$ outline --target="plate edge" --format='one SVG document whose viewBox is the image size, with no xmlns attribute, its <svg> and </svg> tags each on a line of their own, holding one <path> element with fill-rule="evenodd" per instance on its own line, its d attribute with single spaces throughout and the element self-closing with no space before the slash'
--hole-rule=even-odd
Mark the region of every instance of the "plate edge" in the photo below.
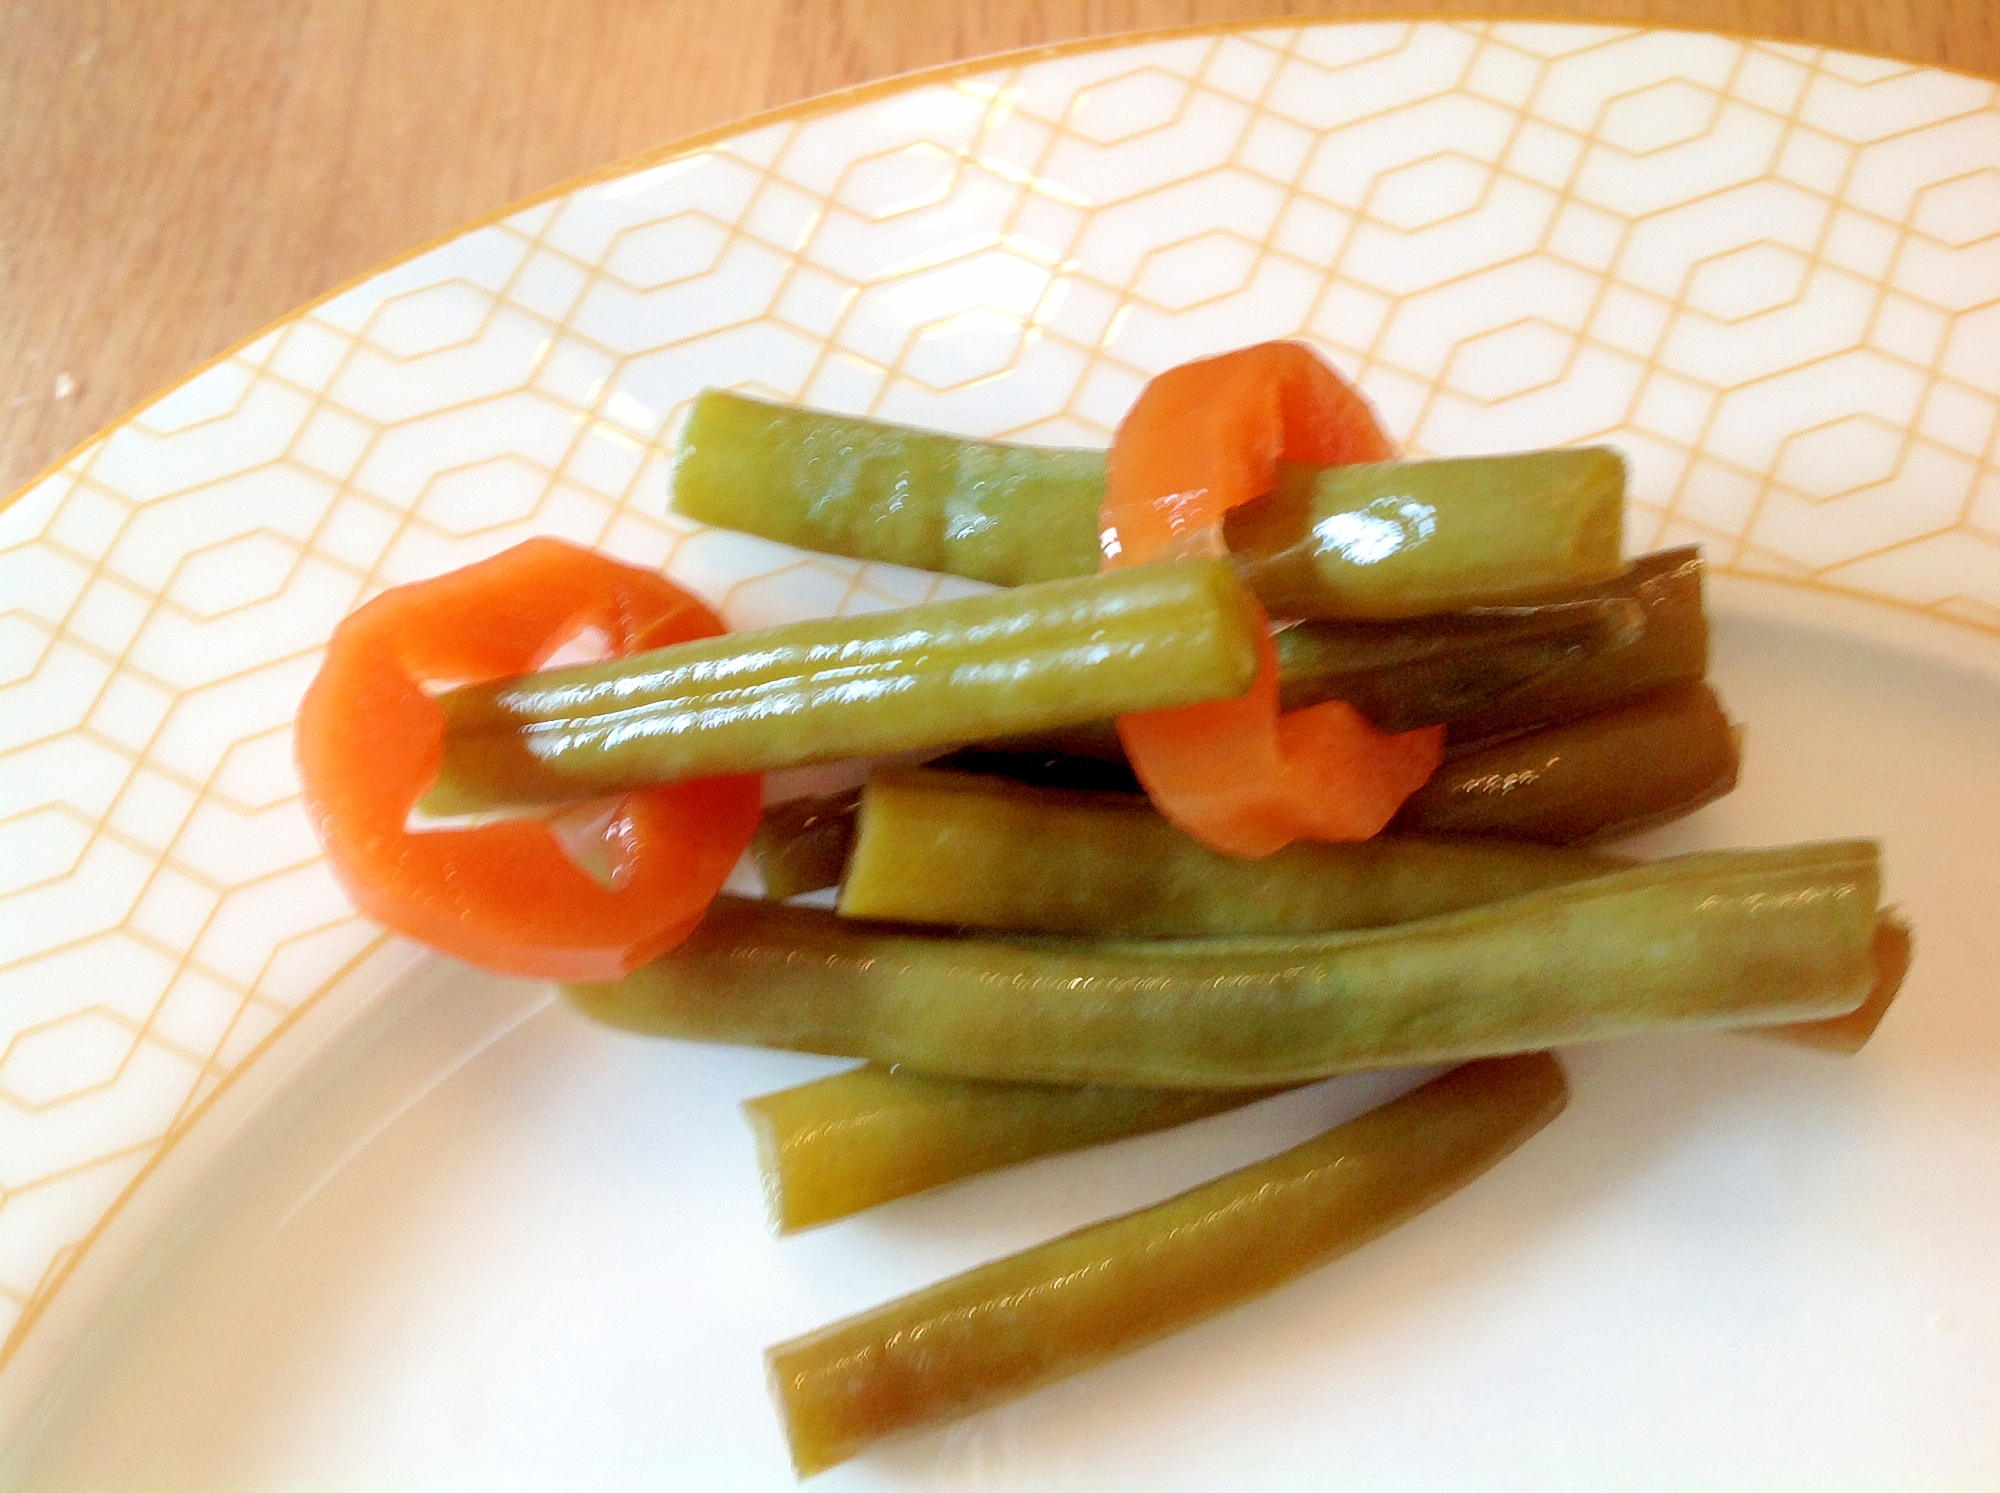
<svg viewBox="0 0 2000 1493">
<path fill-rule="evenodd" d="M 246 335 L 139 400 L 117 418 L 56 457 L 0 501 L 0 514 L 161 400 L 266 336 L 294 323 L 322 305 L 444 245 L 548 201 L 603 182 L 657 166 L 737 136 L 777 124 L 816 118 L 922 87 L 1030 63 L 1177 40 L 1233 35 L 1255 30 L 1301 30 L 1322 26 L 1393 23 L 1469 27 L 1561 25 L 1625 35 L 1651 33 L 1714 36 L 1744 44 L 1777 43 L 1899 63 L 1995 85 L 2000 79 L 1941 62 L 1778 35 L 1712 27 L 1630 24 L 1550 13 L 1508 14 L 1473 12 L 1459 16 L 1373 11 L 1322 12 L 1300 17 L 1266 16 L 1135 30 L 1035 44 L 909 70 L 777 105 L 621 158 L 533 192 L 425 240 L 338 283 Z"/>
</svg>

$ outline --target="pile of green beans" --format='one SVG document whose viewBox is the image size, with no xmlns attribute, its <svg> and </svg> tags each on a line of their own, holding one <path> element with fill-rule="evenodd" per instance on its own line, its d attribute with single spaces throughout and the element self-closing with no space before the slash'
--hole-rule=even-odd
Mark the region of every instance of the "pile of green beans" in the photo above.
<svg viewBox="0 0 2000 1493">
<path fill-rule="evenodd" d="M 1626 835 L 1690 813 L 1733 789 L 1740 765 L 1741 740 L 1711 688 L 1693 683 L 1652 693 L 1624 706 L 1480 746 L 1452 759 L 1398 811 L 1388 845 L 1405 836 L 1483 837 L 1494 841 L 1493 856 L 1505 856 L 1507 847 L 1585 845 Z M 751 846 L 768 894 L 780 900 L 841 884 L 850 873 L 863 798 L 856 790 L 780 804 L 763 819 Z M 1057 787 L 1077 759 L 980 753 L 943 759 L 941 765 L 982 767 L 986 776 L 1055 771 Z M 1280 855 L 1315 854 L 1301 845 Z M 1137 834 L 1142 819 L 1120 822 Z"/>
<path fill-rule="evenodd" d="M 1402 833 L 1481 835 L 1553 845 L 1609 839 L 1693 811 L 1734 786 L 1741 742 L 1713 692 L 1701 684 L 1709 653 L 1700 560 L 1691 549 L 1642 556 L 1622 578 L 1537 607 L 1493 609 L 1394 623 L 1303 623 L 1276 635 L 1285 708 L 1347 698 L 1385 730 L 1445 724 L 1452 760 L 1433 785 L 1418 794 L 1395 827 Z M 782 899 L 839 884 L 852 844 L 860 794 L 851 792 L 775 805 L 761 825 L 752 849 L 769 895 Z M 940 762 L 1052 784 L 1135 788 L 1110 721 L 987 742 Z"/>
<path fill-rule="evenodd" d="M 1878 847 L 1856 840 L 1635 863 L 1591 846 L 1696 809 L 1735 786 L 1741 741 L 1709 686 L 1701 565 L 1692 549 L 1620 557 L 1624 464 L 1605 449 L 1283 471 L 1273 492 L 1228 517 L 1225 558 L 1098 574 L 1103 455 L 974 441 L 708 392 L 697 401 L 682 439 L 673 504 L 684 515 L 837 554 L 945 571 L 1015 589 L 908 611 L 809 623 L 451 691 L 435 814 L 565 802 L 665 780 L 903 752 L 981 771 L 879 767 L 861 792 L 773 807 L 754 846 L 767 900 L 720 899 L 687 942 L 622 980 L 566 988 L 576 1009 L 633 1032 L 860 1058 L 861 1067 L 746 1103 L 779 1232 L 808 1228 L 990 1169 L 1212 1116 L 1331 1074 L 1421 1064 L 1458 1065 L 1401 1100 L 1192 1192 L 986 1266 L 770 1350 L 772 1381 L 801 1476 L 835 1465 L 882 1436 L 942 1423 L 1124 1351 L 1272 1287 L 1379 1234 L 1482 1172 L 1560 1111 L 1567 1089 L 1548 1048 L 1646 1030 L 1739 1028 L 1848 1052 L 1868 1038 L 1909 965 L 1909 930 L 1879 907 Z M 1256 665 L 1255 597 L 1274 617 L 1284 708 L 1344 699 L 1385 731 L 1444 726 L 1448 761 L 1382 837 L 1362 845 L 1297 844 L 1256 863 L 1216 855 L 1129 793 L 1027 786 L 1033 780 L 1132 789 L 1113 718 L 1242 693 Z M 832 887 L 837 911 L 780 900 Z"/>
<path fill-rule="evenodd" d="M 1309 933 L 1395 925 L 1606 874 L 1634 863 L 1605 853 L 1486 840 L 1386 837 L 1351 845 L 1297 844 L 1255 863 L 1219 855 L 1178 831 L 1131 795 L 1028 789 L 994 777 L 887 766 L 870 775 L 862 835 L 841 889 L 840 912 L 888 926 L 923 924 L 1115 939 Z M 1158 1128 L 1265 1097 L 1267 1090 L 1204 1092 L 955 1080 L 866 1066 L 749 1102 L 778 1229 L 800 1229 L 998 1166 Z M 1880 916 L 1869 947 L 1873 983 L 1867 1000 L 1851 1015 L 1751 1030 L 1811 1046 L 1854 1052 L 1869 1037 L 1899 986 L 1910 954 L 1907 928 Z M 1060 858 L 1063 876 L 1044 874 Z"/>
</svg>

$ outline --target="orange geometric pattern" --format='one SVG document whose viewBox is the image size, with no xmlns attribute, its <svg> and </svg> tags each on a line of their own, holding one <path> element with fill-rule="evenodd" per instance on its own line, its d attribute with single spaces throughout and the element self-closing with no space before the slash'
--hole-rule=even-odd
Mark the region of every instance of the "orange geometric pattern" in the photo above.
<svg viewBox="0 0 2000 1493">
<path fill-rule="evenodd" d="M 956 581 L 818 558 L 680 521 L 666 511 L 674 434 L 694 393 L 711 384 L 977 434 L 1101 445 L 1147 375 L 1173 362 L 1269 336 L 1309 337 L 1357 378 L 1413 452 L 1438 454 L 1603 440 L 1632 459 L 1631 549 L 1699 540 L 1716 568 L 1838 590 L 2000 631 L 2000 106 L 1993 83 L 1870 59 L 1714 36 L 1545 25 L 1368 23 L 1196 35 L 1006 62 L 764 124 L 540 201 L 392 267 L 269 331 L 103 436 L 0 512 L 0 1332 L 3 1362 L 127 1190 L 301 1010 L 322 999 L 361 1000 L 409 952 L 351 912 L 325 872 L 297 801 L 288 722 L 333 623 L 376 590 L 487 555 L 531 533 L 557 533 L 667 568 L 741 624 L 917 601 Z"/>
</svg>

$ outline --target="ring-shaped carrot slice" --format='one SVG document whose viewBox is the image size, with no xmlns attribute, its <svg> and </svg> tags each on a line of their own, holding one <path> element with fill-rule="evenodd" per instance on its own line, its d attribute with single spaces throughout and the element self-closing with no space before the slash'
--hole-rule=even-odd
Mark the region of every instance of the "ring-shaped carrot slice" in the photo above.
<svg viewBox="0 0 2000 1493">
<path fill-rule="evenodd" d="M 459 958 L 507 974 L 569 980 L 615 979 L 674 945 L 692 930 L 743 851 L 759 817 L 760 783 L 755 775 L 712 778 L 627 793 L 613 809 L 605 835 L 614 870 L 608 884 L 578 866 L 546 823 L 525 818 L 468 827 L 408 828 L 410 812 L 437 774 L 445 721 L 424 686 L 488 679 L 532 670 L 563 642 L 594 628 L 613 654 L 633 653 L 723 632 L 716 615 L 662 577 L 564 542 L 542 537 L 452 573 L 386 591 L 342 621 L 298 714 L 295 743 L 306 803 L 334 874 L 359 908 L 374 919 Z"/>
<path fill-rule="evenodd" d="M 1389 460 L 1395 453 L 1366 403 L 1339 375 L 1301 344 L 1276 341 L 1173 368 L 1149 382 L 1119 427 L 1109 457 L 1101 538 L 1106 568 L 1223 551 L 1222 523 L 1225 512 L 1272 489 L 1281 460 L 1330 464 Z M 1366 840 L 1385 826 L 1403 800 L 1434 772 L 1442 756 L 1442 727 L 1384 735 L 1348 704 L 1332 702 L 1280 715 L 1275 656 L 1266 636 L 1260 673 L 1247 694 L 1237 699 L 1120 717 L 1119 731 L 1133 768 L 1162 814 L 1211 848 L 1250 859 L 1268 855 L 1295 839 Z"/>
</svg>

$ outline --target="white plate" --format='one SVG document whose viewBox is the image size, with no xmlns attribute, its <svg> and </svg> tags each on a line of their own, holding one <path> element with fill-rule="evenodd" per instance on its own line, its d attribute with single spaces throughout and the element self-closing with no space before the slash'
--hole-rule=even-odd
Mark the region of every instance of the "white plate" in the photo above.
<svg viewBox="0 0 2000 1493">
<path fill-rule="evenodd" d="M 666 566 L 744 624 L 930 595 L 936 578 L 818 559 L 683 524 L 664 513 L 674 431 L 693 392 L 712 382 L 983 434 L 1099 443 L 1148 372 L 1262 336 L 1306 335 L 1357 376 L 1413 450 L 1435 453 L 1608 439 L 1633 458 L 1632 549 L 1700 539 L 1719 579 L 1716 676 L 1750 736 L 1744 787 L 1653 848 L 1875 833 L 1918 935 L 1916 972 L 1875 1044 L 1846 1062 L 1739 1038 L 1632 1042 L 1574 1054 L 1571 1112 L 1498 1173 L 1391 1238 L 1251 1308 L 949 1432 L 906 1440 L 825 1477 L 822 1486 L 1565 1488 L 1990 1488 L 2000 1483 L 2000 1008 L 1991 1000 L 2000 846 L 2000 113 L 1991 82 L 1804 48 L 1682 33 L 1423 23 L 1201 33 L 984 63 L 808 106 L 636 163 L 477 227 L 306 309 L 79 451 L 0 515 L 0 1483 L 10 1487 L 785 1487 L 791 1481 L 760 1373 L 763 1345 L 1001 1251 L 1171 1192 L 1386 1092 L 1378 1078 L 973 1184 L 783 1243 L 768 1237 L 737 1099 L 829 1065 L 625 1039 L 576 1020 L 547 994 L 436 962 L 352 916 L 324 876 L 296 801 L 287 722 L 333 621 L 373 591 L 554 531 Z"/>
</svg>

